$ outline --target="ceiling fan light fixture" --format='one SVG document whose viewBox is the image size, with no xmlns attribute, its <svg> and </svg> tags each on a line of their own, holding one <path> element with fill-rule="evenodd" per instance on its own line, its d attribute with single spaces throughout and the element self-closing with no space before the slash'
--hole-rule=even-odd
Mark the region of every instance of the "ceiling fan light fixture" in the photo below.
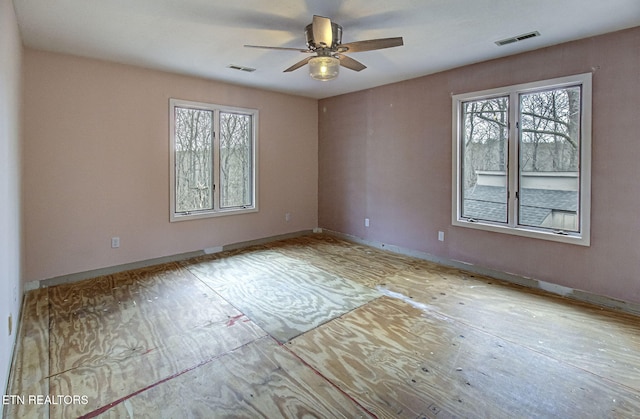
<svg viewBox="0 0 640 419">
<path fill-rule="evenodd" d="M 340 66 L 340 60 L 331 56 L 319 56 L 311 58 L 308 62 L 310 75 L 313 79 L 321 81 L 327 81 L 332 80 L 338 77 Z"/>
</svg>

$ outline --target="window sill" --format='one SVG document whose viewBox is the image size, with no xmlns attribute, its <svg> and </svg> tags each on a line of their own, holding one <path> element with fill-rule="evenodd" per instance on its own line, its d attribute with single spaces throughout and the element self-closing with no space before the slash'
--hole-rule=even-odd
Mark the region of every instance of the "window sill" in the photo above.
<svg viewBox="0 0 640 419">
<path fill-rule="evenodd" d="M 518 236 L 537 239 L 564 243 L 583 246 L 590 246 L 590 238 L 588 232 L 580 234 L 574 233 L 559 233 L 546 230 L 541 230 L 533 228 L 527 228 L 522 226 L 516 227 L 509 226 L 491 223 L 483 221 L 469 221 L 465 219 L 452 219 L 452 225 L 460 227 L 468 228 Z"/>
<path fill-rule="evenodd" d="M 258 207 L 251 207 L 249 208 L 238 208 L 221 210 L 213 211 L 201 211 L 190 213 L 172 213 L 170 216 L 170 222 L 176 222 L 200 219 L 221 217 L 226 216 L 239 215 L 258 212 Z"/>
</svg>

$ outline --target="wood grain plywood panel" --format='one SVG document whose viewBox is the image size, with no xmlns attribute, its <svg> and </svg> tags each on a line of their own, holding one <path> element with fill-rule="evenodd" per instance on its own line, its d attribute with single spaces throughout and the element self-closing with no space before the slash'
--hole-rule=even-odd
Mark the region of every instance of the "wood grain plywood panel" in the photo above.
<svg viewBox="0 0 640 419">
<path fill-rule="evenodd" d="M 446 418 L 451 417 L 600 417 L 623 418 L 638 417 L 640 348 L 637 317 L 629 316 L 435 264 L 358 245 L 322 234 L 242 249 L 46 289 L 33 300 L 25 299 L 21 327 L 31 324 L 30 338 L 19 337 L 11 381 L 22 380 L 22 388 L 35 394 L 88 395 L 89 406 L 51 407 L 51 417 L 76 417 L 83 414 L 105 417 L 283 417 L 358 417 L 364 413 L 350 400 L 352 396 L 378 417 Z M 295 306 L 318 309 L 309 314 L 321 317 L 321 303 L 314 300 L 317 282 L 329 292 L 331 279 L 323 280 L 323 274 L 378 288 L 380 297 L 293 340 L 291 345 L 279 346 L 245 314 L 273 311 L 295 325 Z M 215 263 L 228 275 L 217 285 L 244 302 L 240 312 L 184 267 Z M 49 405 L 4 409 L 7 417 L 49 417 Z M 262 284 L 266 270 L 280 277 L 307 278 L 312 285 L 299 287 L 304 281 L 271 278 Z M 346 401 L 333 392 L 324 376 L 348 394 Z M 270 297 L 289 304 L 284 310 L 265 303 Z M 340 295 L 322 297 L 340 306 Z M 49 303 L 51 307 L 51 339 L 49 335 Z M 51 389 L 41 387 L 51 381 Z"/>
<path fill-rule="evenodd" d="M 294 258 L 301 259 L 319 268 L 335 275 L 355 281 L 363 285 L 373 288 L 385 282 L 387 277 L 399 271 L 409 268 L 413 259 L 392 253 L 375 249 L 370 247 L 351 243 L 328 235 L 318 234 L 288 240 L 284 242 L 276 242 L 271 244 L 272 249 Z"/>
<path fill-rule="evenodd" d="M 143 417 L 166 418 L 356 418 L 370 417 L 357 404 L 301 362 L 287 350 L 269 338 L 261 338 L 221 357 L 172 379 L 159 384 L 118 404 L 97 417 L 102 418 Z"/>
<path fill-rule="evenodd" d="M 597 417 L 631 417 L 640 411 L 640 399 L 638 393 L 620 385 L 452 319 L 433 311 L 421 309 L 402 300 L 384 297 L 295 339 L 288 345 L 290 349 L 379 417 L 480 417 L 503 418 L 555 417 L 572 418 Z"/>
<path fill-rule="evenodd" d="M 347 280 L 317 268 L 303 260 L 289 257 L 273 251 L 262 251 L 234 255 L 187 266 L 190 271 L 279 341 L 284 342 L 296 336 L 379 297 L 379 293 L 353 281 Z"/>
<path fill-rule="evenodd" d="M 416 262 L 412 269 L 403 271 L 389 278 L 385 288 L 420 303 L 446 316 L 531 349 L 640 391 L 640 323 L 637 317 L 604 309 L 542 292 L 523 288 L 493 279 L 475 275 L 425 262 Z"/>
<path fill-rule="evenodd" d="M 46 289 L 37 289 L 26 293 L 23 304 L 19 331 L 8 385 L 7 394 L 24 397 L 24 403 L 14 403 L 4 406 L 4 413 L 5 417 L 26 418 L 49 418 L 49 408 L 29 402 L 28 396 L 49 395 L 49 382 L 48 378 L 49 362 L 49 353 L 48 349 L 49 337 L 49 308 L 48 293 Z"/>
<path fill-rule="evenodd" d="M 75 417 L 98 408 L 156 382 L 263 336 L 264 332 L 183 268 L 175 264 L 166 264 L 78 283 L 50 288 L 51 316 L 51 330 L 50 387 L 53 394 L 70 395 L 81 394 L 88 396 L 89 404 L 52 406 L 51 417 Z"/>
</svg>

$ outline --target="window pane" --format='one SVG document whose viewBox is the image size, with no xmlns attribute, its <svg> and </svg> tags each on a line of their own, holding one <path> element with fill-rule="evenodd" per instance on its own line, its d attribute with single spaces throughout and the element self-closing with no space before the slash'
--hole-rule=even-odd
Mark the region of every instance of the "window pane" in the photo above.
<svg viewBox="0 0 640 419">
<path fill-rule="evenodd" d="M 519 152 L 520 171 L 519 176 L 519 224 L 523 225 L 548 228 L 556 230 L 578 231 L 579 185 L 581 90 L 578 86 L 520 95 L 520 118 L 521 122 Z"/>
<path fill-rule="evenodd" d="M 461 150 L 462 155 L 461 174 L 461 199 L 462 205 L 461 216 L 465 218 L 499 222 L 507 222 L 507 182 L 506 169 L 507 165 L 508 117 L 508 97 L 493 98 L 462 103 Z"/>
<path fill-rule="evenodd" d="M 175 107 L 175 188 L 176 212 L 183 212 L 213 209 L 212 178 L 212 111 Z"/>
<path fill-rule="evenodd" d="M 249 206 L 253 204 L 252 181 L 253 172 L 252 165 L 252 149 L 253 145 L 252 136 L 252 116 L 244 114 L 220 112 L 220 207 L 223 208 Z"/>
</svg>

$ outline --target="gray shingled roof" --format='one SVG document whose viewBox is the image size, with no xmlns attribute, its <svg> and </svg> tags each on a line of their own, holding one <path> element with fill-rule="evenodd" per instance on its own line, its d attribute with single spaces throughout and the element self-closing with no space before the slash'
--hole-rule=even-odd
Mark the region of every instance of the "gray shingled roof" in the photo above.
<svg viewBox="0 0 640 419">
<path fill-rule="evenodd" d="M 541 189 L 525 189 L 521 190 L 521 217 L 520 224 L 535 226 L 541 225 L 548 215 L 554 210 L 577 212 L 578 195 L 576 191 L 568 191 Z M 501 222 L 506 222 L 506 188 L 493 186 L 478 185 L 466 191 L 464 198 L 463 216 L 485 220 Z"/>
</svg>

